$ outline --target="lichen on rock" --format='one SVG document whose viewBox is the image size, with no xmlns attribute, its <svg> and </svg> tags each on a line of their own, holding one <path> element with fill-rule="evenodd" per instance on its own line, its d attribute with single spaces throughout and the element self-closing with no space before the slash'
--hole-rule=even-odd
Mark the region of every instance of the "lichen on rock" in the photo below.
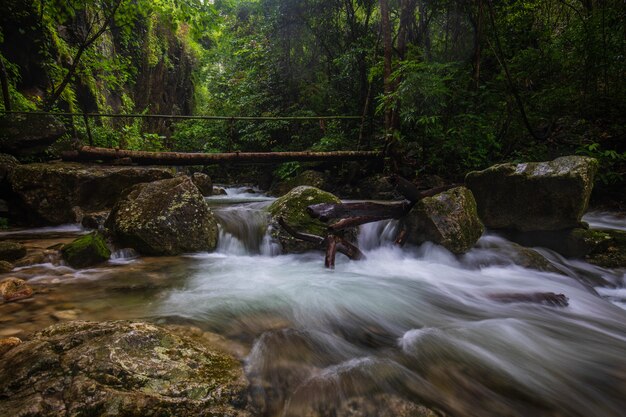
<svg viewBox="0 0 626 417">
<path fill-rule="evenodd" d="M 132 248 L 143 254 L 156 255 L 175 255 L 187 252 L 210 251 L 216 248 L 218 236 L 217 223 L 211 211 L 204 200 L 202 195 L 189 177 L 182 176 L 175 178 L 136 185 L 127 191 L 113 209 L 105 225 L 111 232 L 120 245 Z"/>
<path fill-rule="evenodd" d="M 212 348 L 201 341 L 149 323 L 117 321 L 100 323 L 75 321 L 56 325 L 39 332 L 30 339 L 5 353 L 0 364 L 0 407 L 5 415 L 36 415 L 42 417 L 64 415 L 91 416 L 95 415 L 138 416 L 247 416 L 247 382 L 240 363 L 232 357 Z"/>
<path fill-rule="evenodd" d="M 442 245 L 453 253 L 459 254 L 468 251 L 482 235 L 484 228 L 477 214 L 476 203 L 470 190 L 464 187 L 457 187 L 438 194 L 432 197 L 428 197 L 421 200 L 411 210 L 405 219 L 407 231 L 408 242 L 418 244 L 429 241 Z"/>
</svg>

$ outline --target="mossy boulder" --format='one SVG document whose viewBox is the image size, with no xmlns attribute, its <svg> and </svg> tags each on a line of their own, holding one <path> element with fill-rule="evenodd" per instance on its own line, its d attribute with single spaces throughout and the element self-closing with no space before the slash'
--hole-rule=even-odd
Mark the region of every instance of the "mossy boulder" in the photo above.
<svg viewBox="0 0 626 417">
<path fill-rule="evenodd" d="M 7 416 L 112 416 L 135 417 L 247 416 L 247 381 L 240 363 L 232 357 L 215 349 L 198 339 L 176 333 L 165 328 L 146 323 L 117 321 L 109 322 L 89 322 L 73 321 L 53 326 L 34 334 L 31 339 L 16 346 L 4 354 L 0 365 L 0 414 Z"/>
<path fill-rule="evenodd" d="M 577 227 L 587 208 L 594 182 L 594 177 L 598 168 L 598 163 L 596 159 L 580 156 L 564 156 L 548 162 L 515 163 L 499 164 L 479 172 L 470 172 L 466 177 L 466 183 L 475 196 L 480 217 L 486 227 L 496 229 L 513 229 L 521 231 L 542 230 L 556 230 Z"/>
<path fill-rule="evenodd" d="M 52 116 L 46 115 L 19 115 L 7 115 L 0 117 L 0 152 L 5 152 L 15 155 L 27 155 L 41 153 L 49 146 L 65 134 L 66 130 L 64 125 Z"/>
<path fill-rule="evenodd" d="M 30 297 L 32 296 L 33 292 L 32 288 L 23 280 L 18 278 L 13 277 L 9 277 L 0 281 L 0 294 L 5 301 L 14 301 Z"/>
<path fill-rule="evenodd" d="M 306 170 L 294 177 L 283 181 L 280 181 L 272 185 L 271 189 L 269 190 L 268 194 L 274 196 L 282 196 L 284 195 L 294 188 L 301 186 L 308 186 L 326 190 L 327 183 L 327 179 L 326 175 L 318 171 L 312 170 Z"/>
<path fill-rule="evenodd" d="M 325 237 L 327 234 L 327 224 L 313 218 L 307 213 L 306 208 L 310 205 L 322 203 L 339 203 L 342 201 L 332 194 L 310 186 L 300 186 L 291 190 L 290 192 L 274 201 L 267 209 L 272 217 L 271 223 L 273 237 L 278 240 L 284 253 L 298 253 L 319 248 L 313 243 L 303 241 L 295 238 L 282 229 L 278 223 L 278 218 L 283 218 L 286 223 L 297 231 L 304 233 Z"/>
<path fill-rule="evenodd" d="M 603 238 L 602 245 L 599 245 L 586 256 L 585 260 L 590 263 L 607 268 L 626 268 L 626 232 L 615 230 L 603 230 L 602 233 L 609 238 Z"/>
<path fill-rule="evenodd" d="M 458 254 L 468 251 L 477 241 L 483 233 L 484 228 L 477 214 L 476 202 L 470 190 L 464 187 L 457 187 L 430 197 L 420 200 L 404 219 L 407 230 L 407 238 L 409 243 L 420 244 L 427 241 L 433 242 L 443 246 L 452 252 Z"/>
<path fill-rule="evenodd" d="M 0 241 L 0 260 L 7 261 L 11 262 L 19 259 L 23 257 L 27 254 L 27 250 L 25 246 L 20 243 L 16 242 L 8 241 Z"/>
<path fill-rule="evenodd" d="M 111 209 L 124 190 L 136 184 L 150 182 L 163 179 L 172 178 L 172 174 L 168 169 L 147 167 L 119 167 L 65 163 L 36 163 L 32 164 L 24 164 L 14 167 L 9 176 L 9 180 L 12 192 L 13 215 L 26 223 L 45 224 L 63 224 L 77 221 L 76 212 L 92 212 Z"/>
<path fill-rule="evenodd" d="M 113 209 L 107 220 L 105 225 L 113 234 L 117 242 L 123 246 L 130 247 L 143 254 L 154 255 L 175 255 L 187 252 L 209 251 L 214 250 L 217 244 L 218 233 L 217 222 L 199 190 L 188 177 L 182 176 L 174 178 L 136 185 L 127 191 Z"/>
<path fill-rule="evenodd" d="M 196 186 L 203 196 L 207 197 L 213 195 L 213 184 L 210 176 L 206 174 L 200 172 L 196 172 L 191 175 L 192 181 Z"/>
<path fill-rule="evenodd" d="M 63 247 L 61 251 L 63 259 L 73 268 L 83 268 L 95 265 L 107 261 L 110 257 L 111 253 L 103 237 L 98 233 L 92 233 L 80 237 Z"/>
</svg>

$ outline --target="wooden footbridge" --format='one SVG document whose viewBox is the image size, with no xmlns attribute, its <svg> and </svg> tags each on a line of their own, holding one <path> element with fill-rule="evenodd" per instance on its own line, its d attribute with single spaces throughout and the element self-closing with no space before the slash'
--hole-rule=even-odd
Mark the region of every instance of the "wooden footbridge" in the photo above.
<svg viewBox="0 0 626 417">
<path fill-rule="evenodd" d="M 333 162 L 357 160 L 381 160 L 384 156 L 384 151 L 360 150 L 363 134 L 364 116 L 299 116 L 285 117 L 263 116 L 255 117 L 239 116 L 235 117 L 225 116 L 205 116 L 137 114 L 97 113 L 58 112 L 36 112 L 4 111 L 5 114 L 19 114 L 64 117 L 69 118 L 73 123 L 75 118 L 82 119 L 90 146 L 82 146 L 75 150 L 61 153 L 64 160 L 81 162 L 100 161 L 108 162 L 125 160 L 136 164 L 153 165 L 207 165 L 227 163 L 280 163 L 292 161 L 304 162 L 311 161 L 328 161 Z M 277 152 L 243 152 L 233 151 L 217 153 L 157 152 L 137 151 L 115 148 L 95 147 L 90 122 L 94 118 L 128 118 L 190 120 L 207 120 L 228 121 L 232 132 L 235 121 L 317 121 L 322 125 L 327 120 L 359 120 L 361 124 L 356 151 L 348 151 L 340 150 L 329 152 L 303 151 Z M 233 149 L 232 139 L 229 143 L 229 148 Z"/>
</svg>

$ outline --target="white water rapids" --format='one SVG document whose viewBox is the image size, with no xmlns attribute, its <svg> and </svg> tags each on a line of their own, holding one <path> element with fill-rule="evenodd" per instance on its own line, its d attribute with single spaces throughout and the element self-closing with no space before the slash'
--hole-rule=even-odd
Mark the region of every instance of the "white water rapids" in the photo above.
<svg viewBox="0 0 626 417">
<path fill-rule="evenodd" d="M 548 250 L 538 250 L 551 261 L 554 272 L 543 272 L 514 264 L 515 245 L 495 235 L 484 235 L 472 251 L 459 257 L 433 244 L 402 248 L 392 246 L 395 222 L 382 222 L 365 225 L 360 230 L 359 245 L 368 259 L 353 262 L 338 254 L 335 271 L 324 269 L 323 254 L 279 255 L 279 249 L 268 236 L 264 197 L 236 194 L 236 205 L 226 196 L 210 200 L 220 223 L 220 245 L 215 253 L 174 258 L 160 267 L 163 277 L 150 281 L 146 276 L 158 274 L 145 259 L 113 263 L 112 269 L 96 272 L 112 304 L 128 318 L 150 318 L 161 321 L 190 323 L 217 333 L 241 345 L 254 396 L 266 416 L 349 415 L 336 412 L 353 397 L 378 402 L 382 395 L 417 402 L 456 416 L 625 416 L 626 410 L 626 270 L 605 270 L 578 260 L 567 260 Z M 504 303 L 493 300 L 493 294 L 559 292 L 570 298 L 568 307 L 522 302 Z M 113 283 L 122 278 L 149 281 L 149 291 L 131 299 L 129 293 L 118 294 Z M 609 214 L 591 214 L 589 222 L 615 228 L 625 225 Z M 115 297 L 125 300 L 116 304 Z"/>
</svg>

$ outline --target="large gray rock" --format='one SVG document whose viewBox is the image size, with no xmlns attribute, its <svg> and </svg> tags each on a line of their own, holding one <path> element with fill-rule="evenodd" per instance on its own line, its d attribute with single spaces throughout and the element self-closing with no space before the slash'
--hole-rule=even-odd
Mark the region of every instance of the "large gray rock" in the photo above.
<svg viewBox="0 0 626 417">
<path fill-rule="evenodd" d="M 172 174 L 169 170 L 161 168 L 131 167 L 110 167 L 95 165 L 86 165 L 70 163 L 34 163 L 14 166 L 9 175 L 9 180 L 13 195 L 12 205 L 19 208 L 20 213 L 14 213 L 14 216 L 23 216 L 25 212 L 30 216 L 23 220 L 28 222 L 50 224 L 60 224 L 78 221 L 75 208 L 88 212 L 111 209 L 124 190 L 136 184 L 171 178 Z"/>
<path fill-rule="evenodd" d="M 174 255 L 186 252 L 210 251 L 216 248 L 218 235 L 217 222 L 204 200 L 202 195 L 189 177 L 182 176 L 176 178 L 135 185 L 127 191 L 113 209 L 105 225 L 112 231 L 119 244 L 136 249 L 140 253 L 152 255 Z"/>
<path fill-rule="evenodd" d="M 16 155 L 26 155 L 38 153 L 42 153 L 49 146 L 65 134 L 66 130 L 63 124 L 53 117 L 46 115 L 19 115 L 7 115 L 0 117 L 0 152 L 5 152 Z"/>
<path fill-rule="evenodd" d="M 232 357 L 214 349 L 198 338 L 173 332 L 165 328 L 146 323 L 116 321 L 99 323 L 74 321 L 53 326 L 35 334 L 29 341 L 14 346 L 3 355 L 0 364 L 0 416 L 12 417 L 29 416 L 155 416 L 171 417 L 202 416 L 250 416 L 246 409 L 248 384 L 240 364 Z"/>
<path fill-rule="evenodd" d="M 457 254 L 466 252 L 474 245 L 483 233 L 484 228 L 477 214 L 476 203 L 470 190 L 464 187 L 457 187 L 431 197 L 420 200 L 405 218 L 408 242 L 418 244 L 429 241 L 442 245 L 452 252 Z"/>
<path fill-rule="evenodd" d="M 19 161 L 14 157 L 10 155 L 6 154 L 0 154 L 0 187 L 1 187 L 15 166 L 19 165 Z"/>
<path fill-rule="evenodd" d="M 207 197 L 213 195 L 213 184 L 211 178 L 206 174 L 199 172 L 195 172 L 190 176 L 193 182 L 202 194 L 203 196 Z"/>
<path fill-rule="evenodd" d="M 477 202 L 479 215 L 486 227 L 497 229 L 513 229 L 522 231 L 541 230 L 554 230 L 577 227 L 587 208 L 594 181 L 594 177 L 599 164 L 596 159 L 579 156 L 566 156 L 547 162 L 525 163 L 516 164 L 512 163 L 496 165 L 482 171 L 469 173 L 466 177 L 466 184 L 472 190 Z"/>
<path fill-rule="evenodd" d="M 286 223 L 297 231 L 303 233 L 326 237 L 328 225 L 320 221 L 309 216 L 306 209 L 309 205 L 324 203 L 341 203 L 340 199 L 332 194 L 311 186 L 300 186 L 291 190 L 290 192 L 274 201 L 268 208 L 268 210 L 272 217 L 271 224 L 273 237 L 278 240 L 284 253 L 300 253 L 309 250 L 319 249 L 317 245 L 313 243 L 300 240 L 295 238 L 282 229 L 278 224 L 278 218 L 283 218 Z"/>
</svg>

